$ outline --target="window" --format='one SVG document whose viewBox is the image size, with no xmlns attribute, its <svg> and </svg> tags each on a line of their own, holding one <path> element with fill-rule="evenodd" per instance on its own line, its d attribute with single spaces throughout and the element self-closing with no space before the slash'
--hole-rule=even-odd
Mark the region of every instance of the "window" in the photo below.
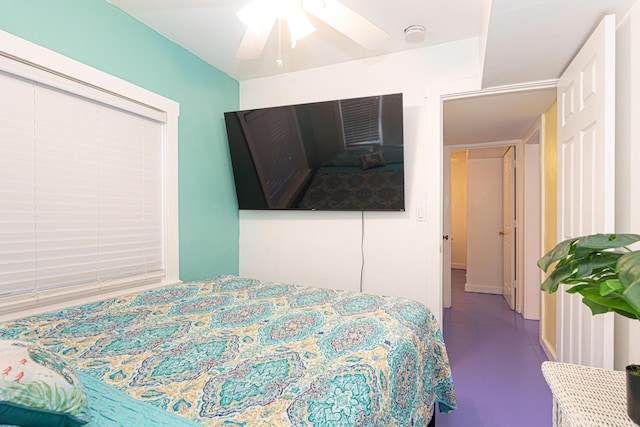
<svg viewBox="0 0 640 427">
<path fill-rule="evenodd" d="M 64 299 L 70 301 L 92 294 L 98 295 L 139 286 L 155 286 L 178 281 L 177 230 L 177 155 L 177 104 L 41 48 L 29 53 L 23 41 L 3 33 L 0 38 L 0 202 L 0 307 L 5 311 L 15 311 Z M 50 69 L 47 64 L 33 63 L 52 56 L 62 71 Z"/>
</svg>

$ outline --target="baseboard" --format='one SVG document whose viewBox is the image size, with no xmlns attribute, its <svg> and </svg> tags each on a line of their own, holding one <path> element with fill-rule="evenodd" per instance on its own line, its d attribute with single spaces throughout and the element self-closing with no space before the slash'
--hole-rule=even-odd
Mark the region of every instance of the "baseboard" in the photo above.
<svg viewBox="0 0 640 427">
<path fill-rule="evenodd" d="M 499 287 L 488 285 L 479 285 L 477 284 L 465 283 L 465 291 L 468 292 L 482 293 L 491 294 L 497 294 L 502 295 L 502 286 L 497 286 Z"/>
<path fill-rule="evenodd" d="M 545 354 L 550 361 L 556 361 L 557 357 L 556 354 L 555 349 L 556 348 L 552 349 L 548 341 L 542 336 L 540 336 L 540 344 Z"/>
</svg>

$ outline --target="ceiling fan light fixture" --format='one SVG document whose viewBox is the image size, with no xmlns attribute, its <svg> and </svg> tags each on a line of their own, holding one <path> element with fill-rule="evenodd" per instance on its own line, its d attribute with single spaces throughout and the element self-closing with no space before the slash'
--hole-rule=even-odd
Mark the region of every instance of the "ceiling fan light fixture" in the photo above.
<svg viewBox="0 0 640 427">
<path fill-rule="evenodd" d="M 236 13 L 239 18 L 247 27 L 252 32 L 259 35 L 265 33 L 266 25 L 272 26 L 276 19 L 287 22 L 289 30 L 292 48 L 295 47 L 297 41 L 307 36 L 315 31 L 315 27 L 311 24 L 301 6 L 300 0 L 253 0 L 242 9 Z"/>
<path fill-rule="evenodd" d="M 338 0 L 252 0 L 241 10 L 236 13 L 242 21 L 248 27 L 239 46 L 236 57 L 245 60 L 253 60 L 260 56 L 269 38 L 275 24 L 277 24 L 279 58 L 281 58 L 280 50 L 282 45 L 282 26 L 284 20 L 287 24 L 292 47 L 295 47 L 296 41 L 312 33 L 315 29 L 308 18 L 308 14 L 341 33 L 366 49 L 373 50 L 380 48 L 381 44 L 390 38 L 389 34 L 373 23 Z"/>
<path fill-rule="evenodd" d="M 309 35 L 315 31 L 315 27 L 311 23 L 302 9 L 298 7 L 299 8 L 291 9 L 286 19 L 289 27 L 290 36 L 292 47 L 294 47 L 297 41 Z"/>
<path fill-rule="evenodd" d="M 267 2 L 263 0 L 253 0 L 242 9 L 235 13 L 246 27 L 256 34 L 260 34 L 265 23 L 274 20 L 276 16 L 273 8 L 269 6 Z"/>
</svg>

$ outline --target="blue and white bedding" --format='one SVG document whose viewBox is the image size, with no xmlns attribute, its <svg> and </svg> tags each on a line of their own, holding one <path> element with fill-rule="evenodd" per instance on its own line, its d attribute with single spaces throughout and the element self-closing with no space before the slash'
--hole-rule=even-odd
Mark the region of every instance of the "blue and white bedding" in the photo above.
<svg viewBox="0 0 640 427">
<path fill-rule="evenodd" d="M 189 421 L 154 405 L 148 404 L 133 398 L 121 391 L 110 386 L 103 381 L 94 378 L 85 373 L 78 372 L 78 376 L 82 382 L 88 400 L 91 406 L 90 421 L 85 427 L 140 427 L 144 426 L 163 427 L 198 427 L 197 423 Z"/>
<path fill-rule="evenodd" d="M 131 397 L 202 425 L 215 426 L 426 426 L 437 402 L 442 413 L 456 408 L 456 401 L 447 354 L 438 323 L 427 307 L 410 300 L 260 281 L 232 276 L 222 276 L 209 281 L 181 284 L 0 324 L 0 337 L 35 342 L 61 355 L 82 375 L 97 379 Z"/>
</svg>

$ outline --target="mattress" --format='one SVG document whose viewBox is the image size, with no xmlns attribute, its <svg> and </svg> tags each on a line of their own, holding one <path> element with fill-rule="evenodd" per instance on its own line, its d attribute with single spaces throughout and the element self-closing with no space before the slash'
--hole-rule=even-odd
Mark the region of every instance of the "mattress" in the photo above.
<svg viewBox="0 0 640 427">
<path fill-rule="evenodd" d="M 35 342 L 61 355 L 77 370 L 139 401 L 207 426 L 392 426 L 427 425 L 436 403 L 444 413 L 457 407 L 446 349 L 438 323 L 427 307 L 411 300 L 261 281 L 233 276 L 221 276 L 211 280 L 166 287 L 0 324 L 0 337 Z"/>
</svg>

